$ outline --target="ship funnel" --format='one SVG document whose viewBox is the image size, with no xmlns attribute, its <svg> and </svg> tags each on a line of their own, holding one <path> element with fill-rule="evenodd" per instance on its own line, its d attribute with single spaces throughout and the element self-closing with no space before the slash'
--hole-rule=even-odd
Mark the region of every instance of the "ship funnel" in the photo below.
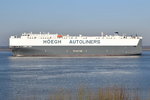
<svg viewBox="0 0 150 100">
<path fill-rule="evenodd" d="M 119 35 L 119 32 L 113 32 L 117 35 Z"/>
</svg>

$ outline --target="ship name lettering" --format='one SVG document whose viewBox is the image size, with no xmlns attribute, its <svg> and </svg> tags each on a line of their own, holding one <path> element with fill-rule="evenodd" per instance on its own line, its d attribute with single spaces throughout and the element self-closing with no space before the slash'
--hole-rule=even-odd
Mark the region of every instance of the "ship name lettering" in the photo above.
<svg viewBox="0 0 150 100">
<path fill-rule="evenodd" d="M 69 44 L 100 44 L 100 40 L 71 40 L 70 39 Z"/>
<path fill-rule="evenodd" d="M 61 44 L 61 40 L 43 40 L 43 44 Z"/>
</svg>

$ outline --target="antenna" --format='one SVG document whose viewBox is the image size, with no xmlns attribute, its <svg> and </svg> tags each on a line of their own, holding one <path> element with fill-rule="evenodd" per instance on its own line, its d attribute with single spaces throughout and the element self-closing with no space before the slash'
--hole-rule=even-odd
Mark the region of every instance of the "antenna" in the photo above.
<svg viewBox="0 0 150 100">
<path fill-rule="evenodd" d="M 104 36 L 104 34 L 105 33 L 101 32 L 101 36 Z"/>
</svg>

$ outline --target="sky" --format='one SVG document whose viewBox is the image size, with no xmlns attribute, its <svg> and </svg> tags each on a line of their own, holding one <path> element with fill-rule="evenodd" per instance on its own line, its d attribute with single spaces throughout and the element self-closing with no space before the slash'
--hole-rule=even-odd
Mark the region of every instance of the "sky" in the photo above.
<svg viewBox="0 0 150 100">
<path fill-rule="evenodd" d="M 121 34 L 133 35 L 137 34 L 143 37 L 143 45 L 150 45 L 150 0 L 0 0 L 0 46 L 8 46 L 9 44 L 9 37 L 12 35 L 19 35 L 25 32 L 31 32 L 35 33 L 44 32 L 57 33 L 64 34 L 77 35 L 81 34 L 86 35 L 100 35 L 101 32 L 104 32 L 106 34 L 111 34 L 117 31 Z"/>
</svg>

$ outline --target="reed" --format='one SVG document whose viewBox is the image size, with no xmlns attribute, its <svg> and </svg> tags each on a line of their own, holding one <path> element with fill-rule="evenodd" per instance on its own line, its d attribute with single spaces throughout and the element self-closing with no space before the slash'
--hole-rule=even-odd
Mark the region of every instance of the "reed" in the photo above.
<svg viewBox="0 0 150 100">
<path fill-rule="evenodd" d="M 115 87 L 99 88 L 97 91 L 93 90 L 93 91 L 84 87 L 79 87 L 81 88 L 77 89 L 76 93 L 72 92 L 73 93 L 69 92 L 66 92 L 65 90 L 58 92 L 51 96 L 49 100 L 141 100 L 139 93 L 139 90 L 137 89 L 129 90 L 125 88 L 121 87 Z"/>
<path fill-rule="evenodd" d="M 27 98 L 23 98 L 17 97 L 16 100 L 144 100 L 142 99 L 141 99 L 140 90 L 136 89 L 131 89 L 122 87 L 118 87 L 114 86 L 115 87 L 110 87 L 100 88 L 95 90 L 95 89 L 93 90 L 86 87 L 80 87 L 76 90 L 73 91 L 65 89 L 58 89 L 57 92 L 54 93 L 49 95 L 49 98 L 45 99 L 39 98 L 35 96 Z"/>
</svg>

